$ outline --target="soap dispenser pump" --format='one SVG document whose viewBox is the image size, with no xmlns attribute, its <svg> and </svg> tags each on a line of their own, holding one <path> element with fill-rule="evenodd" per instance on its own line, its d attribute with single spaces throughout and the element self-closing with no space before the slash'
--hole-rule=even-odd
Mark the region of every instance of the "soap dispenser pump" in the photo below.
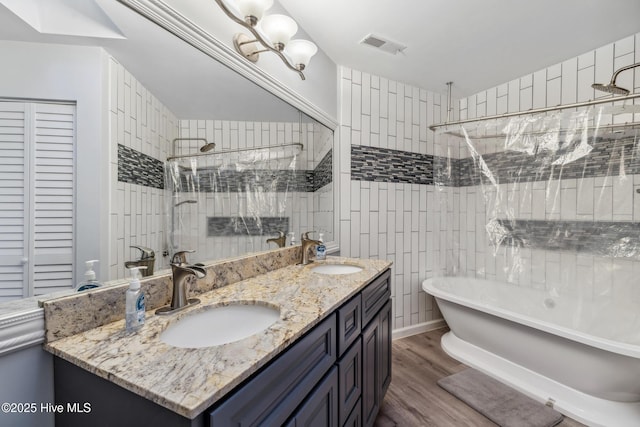
<svg viewBox="0 0 640 427">
<path fill-rule="evenodd" d="M 146 269 L 146 267 L 134 267 L 130 268 L 131 272 L 131 279 L 126 294 L 126 298 L 125 327 L 127 332 L 131 332 L 139 330 L 143 325 L 145 321 L 145 298 L 140 286 L 140 269 Z"/>
<path fill-rule="evenodd" d="M 85 279 L 83 282 L 79 283 L 77 287 L 77 292 L 95 288 L 101 286 L 101 283 L 96 280 L 96 275 L 94 271 L 93 272 L 93 267 L 94 263 L 100 262 L 97 260 L 90 260 L 85 262 L 86 266 Z"/>
</svg>

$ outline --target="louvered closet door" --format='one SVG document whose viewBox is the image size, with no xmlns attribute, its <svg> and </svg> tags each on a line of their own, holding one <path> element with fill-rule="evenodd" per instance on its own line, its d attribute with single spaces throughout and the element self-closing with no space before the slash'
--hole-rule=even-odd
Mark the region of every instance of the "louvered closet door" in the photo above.
<svg viewBox="0 0 640 427">
<path fill-rule="evenodd" d="M 71 105 L 0 102 L 0 109 L 0 243 L 0 301 L 47 293 L 72 287 L 74 283 L 73 273 L 74 211 L 74 174 L 75 106 Z"/>
<path fill-rule="evenodd" d="M 34 104 L 33 116 L 35 150 L 33 157 L 34 168 L 32 222 L 31 259 L 33 294 L 38 295 L 73 287 L 74 233 L 73 223 L 74 215 L 74 173 L 75 105 Z"/>
<path fill-rule="evenodd" d="M 1 102 L 0 107 L 0 301 L 21 298 L 28 293 L 28 270 L 27 265 L 28 259 L 27 252 L 29 231 L 28 226 L 28 218 L 25 218 L 29 206 L 28 179 L 29 173 L 27 161 L 28 155 L 28 145 L 26 131 L 28 124 L 28 118 L 25 112 L 25 105 L 21 103 Z"/>
</svg>

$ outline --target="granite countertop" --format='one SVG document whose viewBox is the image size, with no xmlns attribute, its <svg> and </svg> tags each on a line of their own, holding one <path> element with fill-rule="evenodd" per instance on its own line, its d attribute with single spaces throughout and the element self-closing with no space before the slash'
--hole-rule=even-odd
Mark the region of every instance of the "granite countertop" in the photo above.
<svg viewBox="0 0 640 427">
<path fill-rule="evenodd" d="M 124 331 L 124 319 L 46 344 L 45 349 L 55 355 L 190 419 L 194 418 L 255 372 L 363 288 L 391 265 L 389 261 L 328 257 L 327 263 L 354 264 L 364 268 L 362 272 L 345 275 L 325 275 L 312 272 L 311 268 L 323 262 L 316 262 L 306 266 L 289 266 L 199 295 L 200 304 L 175 314 L 159 316 L 147 310 L 145 326 L 139 331 L 131 334 Z M 238 302 L 274 305 L 280 308 L 280 319 L 262 332 L 236 342 L 205 348 L 193 349 L 172 347 L 159 340 L 160 333 L 172 323 L 189 314 L 205 310 L 210 306 L 234 304 Z M 232 325 L 213 325 L 213 327 L 232 327 Z"/>
</svg>

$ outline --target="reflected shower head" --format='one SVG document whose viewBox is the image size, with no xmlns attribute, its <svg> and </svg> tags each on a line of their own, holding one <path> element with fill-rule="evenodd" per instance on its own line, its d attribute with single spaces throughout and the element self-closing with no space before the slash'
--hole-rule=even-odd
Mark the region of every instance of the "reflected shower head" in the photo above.
<svg viewBox="0 0 640 427">
<path fill-rule="evenodd" d="M 177 207 L 184 204 L 196 204 L 197 202 L 197 200 L 196 200 L 190 199 L 192 200 L 185 200 L 177 203 L 173 206 Z"/>
<path fill-rule="evenodd" d="M 595 83 L 591 85 L 593 89 L 613 94 L 622 95 L 627 95 L 631 92 L 628 89 L 620 87 L 612 83 L 604 85 L 604 84 Z"/>
<path fill-rule="evenodd" d="M 216 144 L 212 142 L 208 143 L 207 143 L 201 147 L 200 148 L 200 152 L 207 152 L 212 150 L 215 148 Z"/>
<path fill-rule="evenodd" d="M 614 73 L 609 84 L 602 84 L 596 83 L 592 84 L 592 88 L 597 90 L 602 91 L 613 94 L 622 95 L 627 95 L 631 92 L 629 90 L 616 85 L 616 79 L 619 74 L 623 71 L 638 67 L 640 66 L 640 62 L 634 64 L 622 67 L 614 72 Z"/>
</svg>

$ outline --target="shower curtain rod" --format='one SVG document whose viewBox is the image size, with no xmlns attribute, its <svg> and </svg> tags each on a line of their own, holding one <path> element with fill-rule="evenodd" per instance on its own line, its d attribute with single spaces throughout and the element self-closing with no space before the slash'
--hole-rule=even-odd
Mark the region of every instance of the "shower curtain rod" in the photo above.
<svg viewBox="0 0 640 427">
<path fill-rule="evenodd" d="M 606 103 L 630 100 L 640 97 L 640 93 L 620 97 L 608 98 L 563 105 L 559 105 L 552 107 L 547 107 L 518 112 L 514 112 L 478 118 L 468 119 L 442 123 L 429 126 L 429 129 L 433 131 L 441 127 L 470 123 L 494 119 L 498 119 L 518 116 L 530 114 L 534 114 L 560 110 L 564 109 L 584 107 Z"/>
<path fill-rule="evenodd" d="M 199 157 L 232 153 L 248 151 L 262 150 L 283 148 L 295 146 L 299 147 L 300 151 L 304 150 L 304 145 L 301 143 L 289 143 L 291 144 L 286 144 L 274 146 L 257 147 L 249 148 L 245 148 L 226 150 L 207 152 L 203 153 L 180 155 L 167 157 L 167 161 L 184 158 Z"/>
</svg>

